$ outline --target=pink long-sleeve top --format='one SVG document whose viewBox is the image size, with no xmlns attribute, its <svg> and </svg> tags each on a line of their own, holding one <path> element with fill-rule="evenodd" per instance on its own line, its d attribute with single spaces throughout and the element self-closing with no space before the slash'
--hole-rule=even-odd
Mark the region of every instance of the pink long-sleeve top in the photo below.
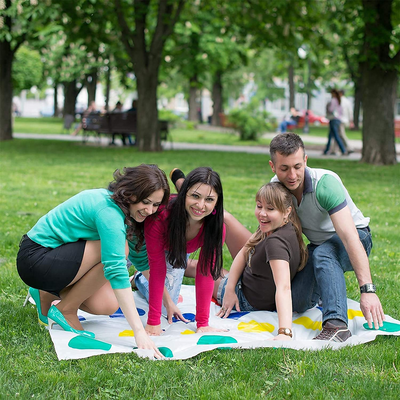
<svg viewBox="0 0 400 400">
<path fill-rule="evenodd" d="M 164 285 L 166 274 L 166 264 L 165 253 L 168 249 L 168 222 L 169 210 L 165 209 L 160 212 L 156 218 L 147 218 L 145 221 L 145 239 L 150 270 L 149 289 L 149 310 L 147 323 L 150 325 L 160 325 Z M 196 296 L 196 316 L 197 328 L 201 327 L 208 326 L 210 305 L 214 286 L 214 281 L 210 273 L 205 276 L 201 274 L 200 268 L 197 268 L 195 280 Z M 187 242 L 187 253 L 192 253 L 203 246 L 203 224 L 196 237 Z M 202 261 L 202 250 L 200 250 L 199 259 L 199 265 Z M 225 224 L 223 227 L 223 242 L 225 239 Z"/>
</svg>

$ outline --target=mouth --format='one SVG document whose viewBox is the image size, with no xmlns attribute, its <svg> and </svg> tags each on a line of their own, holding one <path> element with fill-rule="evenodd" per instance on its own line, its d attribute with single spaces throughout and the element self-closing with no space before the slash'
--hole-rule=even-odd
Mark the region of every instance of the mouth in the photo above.
<svg viewBox="0 0 400 400">
<path fill-rule="evenodd" d="M 196 210 L 195 208 L 191 207 L 191 210 L 194 215 L 199 216 L 203 216 L 205 212 L 200 210 Z"/>
<path fill-rule="evenodd" d="M 138 214 L 143 218 L 145 218 L 149 215 L 145 214 L 144 214 L 140 211 L 138 211 Z"/>
</svg>

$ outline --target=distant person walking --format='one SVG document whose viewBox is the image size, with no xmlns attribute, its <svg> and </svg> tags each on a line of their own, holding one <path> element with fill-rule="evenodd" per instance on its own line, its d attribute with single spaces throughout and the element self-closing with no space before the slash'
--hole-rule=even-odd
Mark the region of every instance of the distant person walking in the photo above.
<svg viewBox="0 0 400 400">
<path fill-rule="evenodd" d="M 343 155 L 347 154 L 346 149 L 339 135 L 340 127 L 343 113 L 343 109 L 341 105 L 341 101 L 339 93 L 336 89 L 331 89 L 331 95 L 332 97 L 330 103 L 329 101 L 326 108 L 327 116 L 329 120 L 329 130 L 328 141 L 325 149 L 322 155 L 327 155 L 330 149 L 332 139 L 336 141 Z"/>
<path fill-rule="evenodd" d="M 345 95 L 344 90 L 340 90 L 339 93 L 343 112 L 340 126 L 339 135 L 341 140 L 346 148 L 348 154 L 354 153 L 354 148 L 352 147 L 348 138 L 345 131 L 346 127 L 350 127 L 350 124 L 353 120 L 353 108 L 351 103 L 349 99 Z M 331 154 L 335 154 L 338 149 L 338 146 L 336 142 L 333 142 Z"/>
</svg>

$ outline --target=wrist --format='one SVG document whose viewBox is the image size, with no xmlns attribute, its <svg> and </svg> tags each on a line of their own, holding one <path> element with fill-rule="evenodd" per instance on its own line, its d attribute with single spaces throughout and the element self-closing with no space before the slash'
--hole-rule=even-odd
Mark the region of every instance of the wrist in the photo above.
<svg viewBox="0 0 400 400">
<path fill-rule="evenodd" d="M 372 283 L 367 283 L 361 286 L 360 287 L 360 293 L 376 293 L 376 286 Z"/>
</svg>

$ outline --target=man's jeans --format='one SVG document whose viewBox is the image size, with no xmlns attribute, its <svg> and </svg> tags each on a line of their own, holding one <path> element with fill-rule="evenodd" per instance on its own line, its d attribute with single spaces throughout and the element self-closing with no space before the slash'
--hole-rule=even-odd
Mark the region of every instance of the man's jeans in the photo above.
<svg viewBox="0 0 400 400">
<path fill-rule="evenodd" d="M 292 294 L 293 310 L 300 313 L 316 305 L 320 299 L 322 300 L 323 324 L 326 320 L 333 319 L 338 319 L 348 323 L 347 308 L 347 296 L 344 272 L 353 270 L 346 249 L 336 233 L 328 240 L 319 246 L 311 244 L 308 245 L 308 262 L 302 271 L 298 272 L 292 281 Z M 357 229 L 362 244 L 368 256 L 369 256 L 372 246 L 372 240 L 369 228 Z"/>
<path fill-rule="evenodd" d="M 167 271 L 165 281 L 165 285 L 174 304 L 178 303 L 179 296 L 184 274 L 185 269 L 181 268 L 173 268 L 171 264 L 166 261 Z M 143 274 L 139 272 L 135 277 L 135 283 L 138 290 L 149 302 L 149 283 Z M 162 309 L 162 314 L 167 317 L 167 312 L 163 304 Z"/>
</svg>

